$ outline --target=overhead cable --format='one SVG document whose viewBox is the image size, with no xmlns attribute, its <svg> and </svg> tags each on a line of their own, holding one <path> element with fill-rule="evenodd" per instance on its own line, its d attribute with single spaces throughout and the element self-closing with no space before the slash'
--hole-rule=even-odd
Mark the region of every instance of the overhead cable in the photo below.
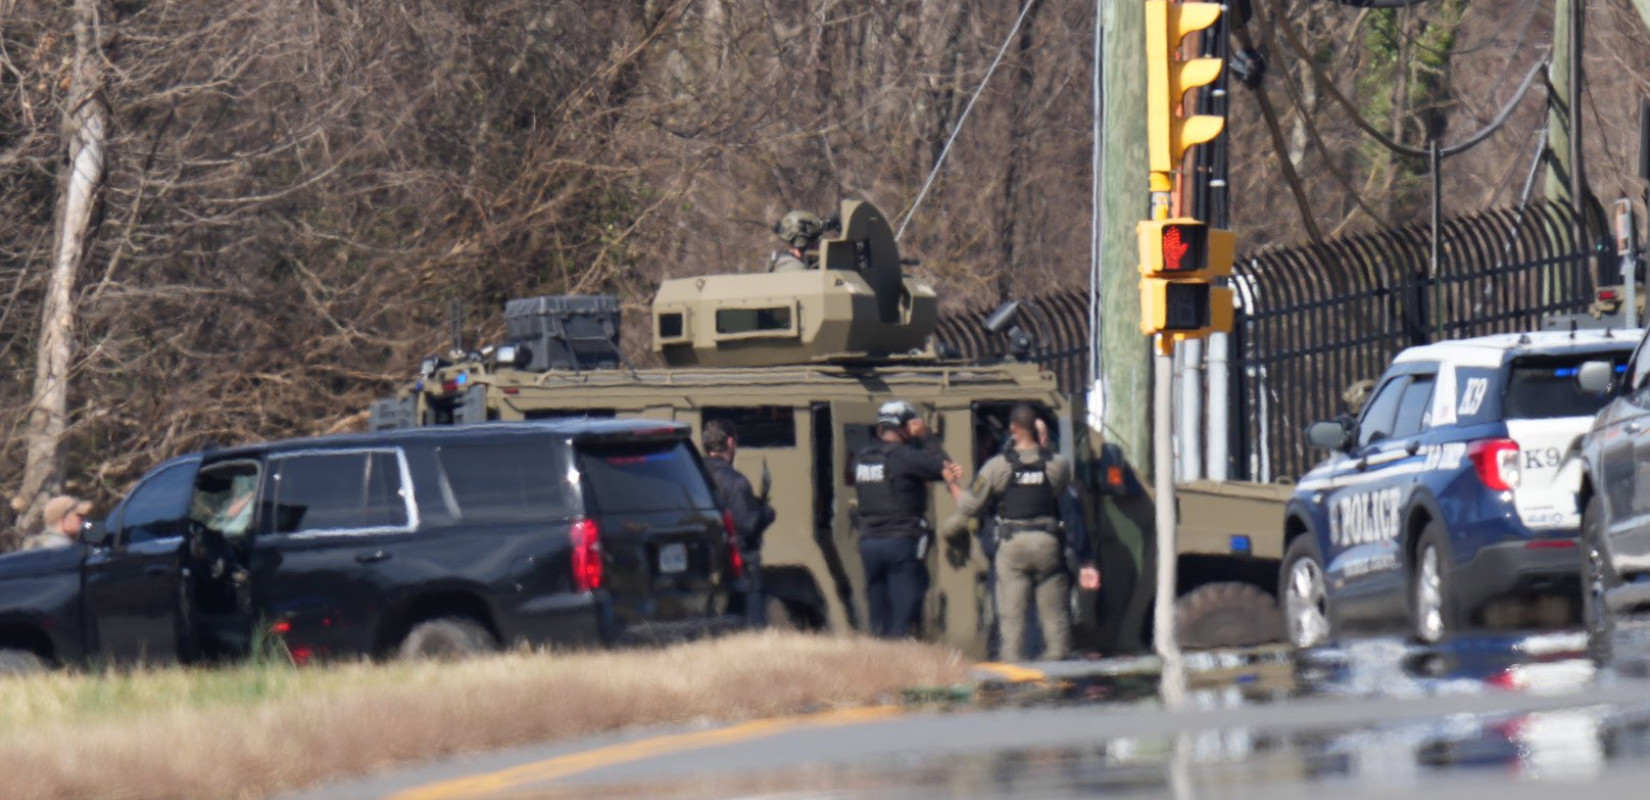
<svg viewBox="0 0 1650 800">
<path fill-rule="evenodd" d="M 1027 0 L 1013 26 L 987 71 L 966 105 L 919 193 L 902 220 L 895 236 L 896 242 L 901 238 L 906 227 L 925 198 L 947 157 L 955 141 L 972 109 L 1021 28 L 1028 13 L 1037 0 Z"/>
<path fill-rule="evenodd" d="M 1276 0 L 1264 0 L 1272 17 L 1292 50 L 1308 66 L 1320 88 L 1341 104 L 1357 126 L 1381 145 L 1396 153 L 1414 157 L 1430 157 L 1429 149 L 1405 145 L 1389 137 L 1364 119 L 1353 103 L 1328 78 L 1301 42 L 1292 26 L 1277 7 Z M 1535 78 L 1549 63 L 1546 58 L 1533 65 L 1518 90 L 1492 121 L 1464 141 L 1439 148 L 1439 156 L 1445 157 L 1461 153 L 1480 143 L 1502 127 L 1533 84 Z"/>
</svg>

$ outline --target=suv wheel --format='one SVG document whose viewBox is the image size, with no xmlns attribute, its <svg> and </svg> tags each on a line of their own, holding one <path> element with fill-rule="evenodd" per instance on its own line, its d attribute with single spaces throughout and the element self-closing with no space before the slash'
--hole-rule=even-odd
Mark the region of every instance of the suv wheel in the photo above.
<svg viewBox="0 0 1650 800">
<path fill-rule="evenodd" d="M 1582 621 L 1588 633 L 1594 637 L 1608 637 L 1613 630 L 1614 618 L 1604 601 L 1605 593 L 1616 586 L 1617 581 L 1605 557 L 1602 544 L 1606 520 L 1602 498 L 1596 495 L 1590 498 L 1583 511 L 1581 529 L 1581 545 L 1584 550 L 1583 571 L 1581 585 L 1582 607 Z"/>
<path fill-rule="evenodd" d="M 0 676 L 19 676 L 35 674 L 44 671 L 46 667 L 45 662 L 33 652 L 25 650 L 5 648 L 0 650 Z"/>
<path fill-rule="evenodd" d="M 1319 645 L 1329 640 L 1331 632 L 1327 584 L 1317 544 L 1310 532 L 1297 537 L 1287 548 L 1280 572 L 1280 582 L 1286 630 L 1290 643 L 1299 648 L 1307 648 Z"/>
<path fill-rule="evenodd" d="M 496 648 L 496 643 L 491 634 L 477 622 L 464 618 L 450 617 L 425 621 L 414 626 L 403 640 L 399 648 L 399 656 L 405 659 L 455 659 L 492 651 Z"/>
<path fill-rule="evenodd" d="M 1422 643 L 1437 644 L 1454 633 L 1459 626 L 1451 590 L 1447 552 L 1447 528 L 1439 521 L 1430 521 L 1425 527 L 1416 547 L 1411 584 L 1411 624 L 1413 636 Z"/>
</svg>

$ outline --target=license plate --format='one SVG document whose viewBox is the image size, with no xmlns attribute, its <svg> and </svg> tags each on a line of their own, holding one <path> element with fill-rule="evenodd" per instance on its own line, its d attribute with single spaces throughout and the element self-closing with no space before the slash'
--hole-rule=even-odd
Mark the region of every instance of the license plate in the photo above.
<svg viewBox="0 0 1650 800">
<path fill-rule="evenodd" d="M 688 556 L 685 544 L 679 543 L 671 543 L 661 547 L 659 551 L 659 570 L 663 573 L 677 573 L 685 571 L 688 566 Z"/>
</svg>

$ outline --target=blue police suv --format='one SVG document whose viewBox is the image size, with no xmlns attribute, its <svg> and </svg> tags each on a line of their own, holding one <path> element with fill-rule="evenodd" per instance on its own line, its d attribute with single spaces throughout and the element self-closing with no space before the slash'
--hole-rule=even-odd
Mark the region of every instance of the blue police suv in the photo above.
<svg viewBox="0 0 1650 800">
<path fill-rule="evenodd" d="M 1561 620 L 1542 620 L 1562 625 L 1579 597 L 1578 492 L 1583 474 L 1578 442 L 1609 397 L 1585 390 L 1577 379 L 1582 363 L 1602 361 L 1623 370 L 1642 332 L 1588 330 L 1498 335 L 1413 347 L 1398 354 L 1357 416 L 1311 425 L 1307 438 L 1333 454 L 1301 479 L 1288 505 L 1279 588 L 1292 644 L 1308 648 L 1350 631 L 1405 627 L 1417 640 L 1433 644 L 1466 627 L 1517 618 L 1515 611 L 1537 606 L 1523 601 L 1549 597 L 1559 603 Z"/>
</svg>

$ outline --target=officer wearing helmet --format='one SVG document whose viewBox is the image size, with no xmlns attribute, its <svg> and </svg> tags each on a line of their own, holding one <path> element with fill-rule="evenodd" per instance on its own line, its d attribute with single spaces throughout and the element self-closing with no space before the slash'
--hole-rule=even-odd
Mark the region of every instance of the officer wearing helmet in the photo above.
<svg viewBox="0 0 1650 800">
<path fill-rule="evenodd" d="M 911 404 L 898 400 L 886 403 L 878 410 L 877 441 L 858 452 L 848 475 L 856 490 L 858 501 L 856 524 L 865 574 L 871 633 L 882 638 L 900 638 L 914 634 L 928 582 L 924 550 L 931 531 L 927 517 L 928 483 L 943 481 L 951 464 L 940 452 L 911 446 L 908 431 L 910 421 L 920 416 Z"/>
<path fill-rule="evenodd" d="M 773 230 L 787 245 L 787 249 L 771 255 L 769 272 L 786 272 L 805 271 L 817 263 L 817 252 L 809 253 L 817 247 L 818 241 L 825 231 L 825 222 L 811 212 L 792 210 L 776 223 Z"/>
</svg>

